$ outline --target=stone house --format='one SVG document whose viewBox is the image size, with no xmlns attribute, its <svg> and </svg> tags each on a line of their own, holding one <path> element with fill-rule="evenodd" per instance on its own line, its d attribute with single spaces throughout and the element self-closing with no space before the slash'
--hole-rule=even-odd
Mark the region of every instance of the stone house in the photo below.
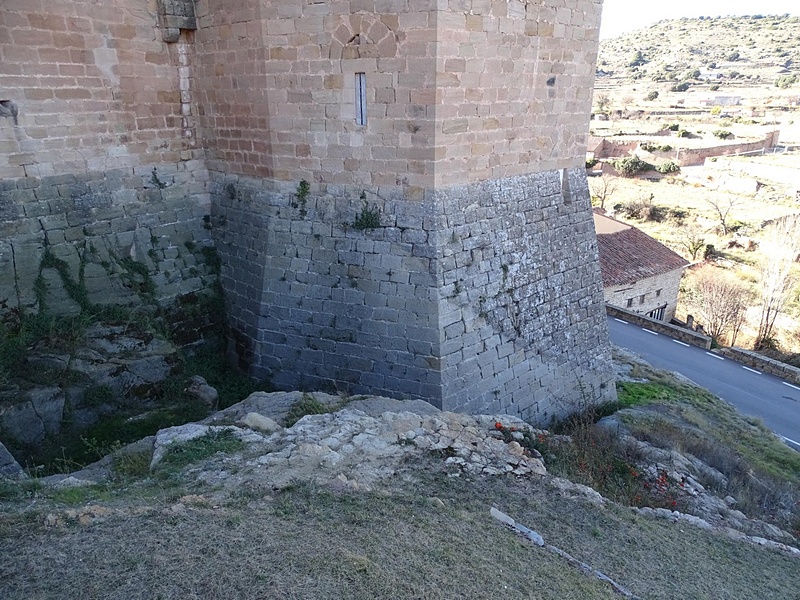
<svg viewBox="0 0 800 600">
<path fill-rule="evenodd" d="M 674 317 L 682 275 L 689 262 L 659 242 L 636 228 L 594 211 L 594 220 L 598 243 L 601 271 L 603 280 L 605 301 L 609 304 L 644 314 L 650 317 L 668 322 Z"/>
<path fill-rule="evenodd" d="M 543 422 L 585 398 L 608 401 L 615 393 L 584 162 L 602 2 L 596 0 L 146 0 L 3 0 L 0 4 L 0 48 L 3 83 L 0 110 L 0 306 L 37 310 L 34 284 L 41 271 L 57 289 L 58 274 L 40 264 L 45 249 L 84 275 L 91 301 L 136 301 L 117 276 L 128 259 L 149 269 L 158 297 L 165 302 L 209 284 L 195 249 L 212 246 L 219 255 L 230 332 L 228 357 L 241 369 L 285 389 L 309 388 L 423 398 L 447 410 L 504 412 Z"/>
</svg>

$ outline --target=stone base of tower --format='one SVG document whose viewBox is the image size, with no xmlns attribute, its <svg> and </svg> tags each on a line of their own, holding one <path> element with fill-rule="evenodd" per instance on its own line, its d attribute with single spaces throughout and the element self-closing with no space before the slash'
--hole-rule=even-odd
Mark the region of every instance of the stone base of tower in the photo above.
<svg viewBox="0 0 800 600">
<path fill-rule="evenodd" d="M 615 399 L 599 267 L 585 172 L 580 167 L 439 189 L 314 185 L 306 195 L 298 182 L 288 183 L 221 175 L 214 176 L 212 227 L 223 262 L 222 279 L 230 314 L 232 360 L 255 377 L 269 377 L 278 388 L 337 390 L 351 394 L 366 393 L 422 398 L 443 409 L 467 412 L 503 412 L 540 424 L 580 406 Z"/>
</svg>

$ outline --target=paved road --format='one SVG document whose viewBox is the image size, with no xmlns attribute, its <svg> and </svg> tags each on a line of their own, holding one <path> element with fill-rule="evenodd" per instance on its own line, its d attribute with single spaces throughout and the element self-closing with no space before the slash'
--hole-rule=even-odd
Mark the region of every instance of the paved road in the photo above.
<svg viewBox="0 0 800 600">
<path fill-rule="evenodd" d="M 635 325 L 608 316 L 611 341 L 616 345 L 629 349 L 640 355 L 655 367 L 678 372 L 736 407 L 740 412 L 761 418 L 765 424 L 782 437 L 795 449 L 800 450 L 800 387 L 768 374 L 763 373 L 699 348 L 687 345 L 662 334 L 658 334 Z"/>
</svg>

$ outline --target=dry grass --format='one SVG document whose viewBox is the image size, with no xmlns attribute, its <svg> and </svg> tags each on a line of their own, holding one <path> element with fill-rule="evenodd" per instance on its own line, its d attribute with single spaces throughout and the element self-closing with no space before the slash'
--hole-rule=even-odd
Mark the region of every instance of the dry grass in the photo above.
<svg viewBox="0 0 800 600">
<path fill-rule="evenodd" d="M 249 481 L 227 491 L 199 481 L 197 467 L 172 470 L 169 478 L 120 479 L 108 485 L 69 491 L 48 491 L 36 484 L 0 486 L 0 592 L 2 600 L 147 598 L 404 599 L 505 598 L 605 600 L 618 597 L 604 583 L 585 577 L 553 554 L 519 539 L 489 516 L 492 505 L 543 535 L 547 542 L 594 566 L 641 598 L 649 600 L 700 599 L 798 599 L 798 559 L 732 540 L 718 533 L 646 518 L 612 502 L 597 506 L 578 494 L 565 494 L 551 487 L 548 478 L 451 477 L 440 456 L 415 456 L 378 490 L 343 491 L 300 481 L 278 490 Z M 705 432 L 713 444 L 663 432 L 659 441 L 696 452 L 723 469 L 726 449 L 740 458 L 729 467 L 742 470 L 742 461 L 782 467 L 800 473 L 799 458 L 778 444 L 760 427 L 738 416 L 728 405 L 669 375 L 637 363 L 631 375 L 650 378 L 649 386 L 620 394 L 622 400 L 649 408 Z M 81 511 L 102 516 L 86 526 L 78 523 Z M 203 464 L 203 451 L 192 464 Z"/>
<path fill-rule="evenodd" d="M 586 578 L 551 554 L 523 542 L 488 516 L 492 504 L 543 534 L 546 540 L 600 569 L 644 599 L 703 598 L 782 598 L 797 585 L 797 561 L 778 554 L 732 542 L 721 536 L 644 519 L 616 506 L 597 507 L 581 499 L 565 499 L 538 481 L 495 478 L 470 481 L 445 477 L 436 462 L 414 466 L 415 481 L 394 481 L 391 491 L 339 493 L 305 483 L 267 494 L 252 492 L 247 500 L 214 508 L 199 506 L 174 514 L 158 510 L 135 516 L 119 516 L 91 526 L 69 526 L 49 530 L 21 519 L 5 525 L 0 538 L 0 590 L 4 599 L 75 598 L 314 598 L 463 598 L 608 599 L 616 597 L 604 584 Z M 444 508 L 429 498 L 441 498 Z"/>
</svg>

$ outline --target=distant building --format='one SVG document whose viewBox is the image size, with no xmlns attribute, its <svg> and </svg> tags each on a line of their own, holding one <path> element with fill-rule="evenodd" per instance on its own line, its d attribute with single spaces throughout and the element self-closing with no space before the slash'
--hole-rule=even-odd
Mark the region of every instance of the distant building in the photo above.
<svg viewBox="0 0 800 600">
<path fill-rule="evenodd" d="M 594 220 L 597 237 L 605 302 L 667 322 L 674 318 L 682 273 L 689 263 L 678 254 L 636 228 L 599 213 L 595 211 Z"/>
<path fill-rule="evenodd" d="M 741 97 L 737 96 L 715 96 L 711 97 L 706 97 L 698 100 L 699 106 L 708 107 L 718 106 L 722 107 L 739 106 L 741 103 Z"/>
<path fill-rule="evenodd" d="M 723 74 L 717 71 L 703 70 L 701 68 L 698 79 L 705 81 L 715 81 L 723 79 Z"/>
</svg>

